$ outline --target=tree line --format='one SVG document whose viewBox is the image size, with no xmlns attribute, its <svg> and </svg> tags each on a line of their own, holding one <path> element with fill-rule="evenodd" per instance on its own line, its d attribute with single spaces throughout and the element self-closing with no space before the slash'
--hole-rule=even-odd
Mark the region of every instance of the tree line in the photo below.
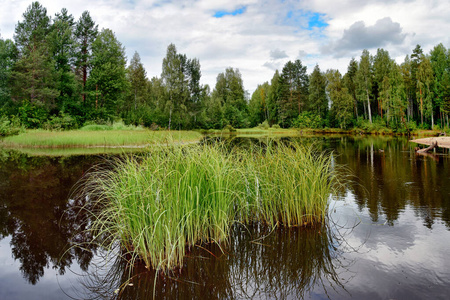
<svg viewBox="0 0 450 300">
<path fill-rule="evenodd" d="M 46 8 L 34 1 L 23 14 L 23 19 L 16 24 L 13 40 L 0 38 L 0 114 L 4 120 L 14 120 L 28 128 L 76 128 L 88 122 L 101 123 L 121 119 L 127 124 L 174 129 L 220 129 L 227 125 L 240 128 L 264 124 L 268 126 L 321 128 L 326 127 L 350 128 L 357 127 L 369 129 L 379 125 L 397 131 L 419 128 L 449 127 L 450 97 L 450 50 L 439 44 L 426 55 L 418 44 L 400 65 L 383 49 L 379 48 L 374 56 L 364 49 L 359 60 L 352 58 L 344 75 L 333 69 L 323 72 L 317 64 L 310 75 L 300 60 L 288 61 L 280 72 L 276 70 L 271 81 L 260 84 L 250 97 L 245 91 L 242 76 L 237 68 L 228 68 L 217 76 L 214 89 L 200 83 L 201 77 L 200 61 L 177 52 L 175 44 L 170 44 L 163 60 L 161 76 L 149 79 L 139 55 L 136 51 L 128 64 L 124 48 L 111 29 L 100 29 L 87 10 L 77 20 L 64 8 L 53 17 L 48 16 Z"/>
</svg>

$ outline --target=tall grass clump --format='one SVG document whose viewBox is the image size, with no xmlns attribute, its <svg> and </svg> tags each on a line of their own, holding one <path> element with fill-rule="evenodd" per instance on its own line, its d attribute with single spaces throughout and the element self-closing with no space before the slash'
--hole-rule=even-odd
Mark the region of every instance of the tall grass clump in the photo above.
<svg viewBox="0 0 450 300">
<path fill-rule="evenodd" d="M 187 248 L 209 242 L 226 242 L 233 222 L 249 223 L 259 222 L 273 226 L 304 226 L 322 222 L 326 214 L 329 196 L 337 182 L 336 172 L 332 165 L 332 155 L 319 153 L 312 148 L 289 142 L 276 144 L 272 143 L 258 149 L 226 148 L 224 144 L 162 147 L 152 148 L 145 156 L 137 158 L 130 156 L 115 160 L 110 167 L 91 172 L 84 186 L 83 195 L 95 200 L 101 210 L 93 214 L 92 231 L 106 248 L 111 248 L 118 242 L 131 261 L 142 260 L 147 267 L 166 271 L 182 265 Z"/>
<path fill-rule="evenodd" d="M 332 163 L 332 156 L 314 149 L 313 145 L 306 146 L 296 142 L 287 142 L 276 145 L 269 143 L 266 148 L 252 148 L 244 163 L 247 172 L 246 181 L 248 193 L 248 203 L 252 208 L 247 218 L 272 225 L 295 226 L 304 226 L 322 222 L 325 218 L 330 194 L 334 191 L 338 182 L 335 168 Z"/>
<path fill-rule="evenodd" d="M 177 147 L 152 149 L 145 157 L 139 159 L 128 157 L 122 160 L 115 160 L 113 168 L 93 172 L 88 180 L 87 191 L 103 208 L 95 220 L 92 227 L 99 239 L 106 237 L 106 247 L 112 247 L 116 239 L 121 243 L 121 247 L 135 259 L 143 260 L 146 266 L 156 269 L 168 270 L 181 265 L 187 248 L 201 242 L 218 242 L 225 241 L 234 218 L 233 205 L 239 195 L 235 192 L 236 178 L 240 177 L 231 161 L 235 158 L 223 154 L 221 147 L 196 146 L 197 147 Z"/>
</svg>

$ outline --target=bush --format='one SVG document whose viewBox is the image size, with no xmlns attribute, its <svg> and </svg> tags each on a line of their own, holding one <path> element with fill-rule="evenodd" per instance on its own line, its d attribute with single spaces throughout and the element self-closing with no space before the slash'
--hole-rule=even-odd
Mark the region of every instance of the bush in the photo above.
<svg viewBox="0 0 450 300">
<path fill-rule="evenodd" d="M 84 126 L 79 130 L 88 131 L 97 131 L 108 130 L 112 130 L 112 127 L 108 125 L 96 124 L 89 124 Z"/>
<path fill-rule="evenodd" d="M 24 127 L 20 124 L 20 120 L 15 116 L 12 117 L 11 120 L 7 117 L 3 115 L 3 116 L 0 117 L 0 136 L 5 136 L 16 135 L 20 133 L 25 131 Z"/>
<path fill-rule="evenodd" d="M 312 112 L 303 112 L 294 120 L 292 126 L 298 128 L 308 128 L 315 129 L 322 128 L 324 122 L 320 115 Z"/>
<path fill-rule="evenodd" d="M 226 125 L 223 129 L 223 131 L 230 132 L 236 132 L 236 129 L 231 125 Z"/>
<path fill-rule="evenodd" d="M 281 128 L 279 124 L 273 124 L 272 127 L 274 129 L 280 129 Z"/>
<path fill-rule="evenodd" d="M 142 130 L 143 128 L 139 126 L 130 125 L 126 125 L 120 120 L 110 125 L 106 124 L 93 124 L 90 122 L 86 122 L 85 125 L 80 130 L 88 131 L 92 131 L 113 130 Z"/>
<path fill-rule="evenodd" d="M 266 130 L 270 128 L 270 126 L 267 120 L 266 120 L 257 126 L 258 128 Z"/>
<path fill-rule="evenodd" d="M 67 115 L 61 112 L 59 116 L 52 116 L 48 121 L 44 123 L 43 128 L 49 130 L 67 130 L 76 129 L 78 126 L 76 119 L 71 116 L 72 115 Z"/>
</svg>

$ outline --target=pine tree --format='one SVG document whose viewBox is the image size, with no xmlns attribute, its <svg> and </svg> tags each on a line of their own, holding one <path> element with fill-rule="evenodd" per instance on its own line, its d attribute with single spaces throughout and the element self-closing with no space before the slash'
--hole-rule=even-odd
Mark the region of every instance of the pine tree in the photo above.
<svg viewBox="0 0 450 300">
<path fill-rule="evenodd" d="M 79 77 L 82 84 L 82 97 L 84 103 L 86 99 L 86 95 L 85 91 L 89 70 L 91 69 L 92 51 L 92 47 L 95 40 L 98 34 L 98 27 L 92 19 L 88 11 L 84 11 L 81 16 L 76 25 L 75 33 L 74 33 L 77 44 L 76 43 L 77 52 L 76 61 L 76 65 Z"/>
<path fill-rule="evenodd" d="M 295 62 L 288 61 L 283 68 L 280 78 L 280 90 L 279 107 L 280 119 L 282 126 L 286 127 L 291 126 L 293 120 L 304 110 L 308 107 L 308 92 L 309 80 L 306 66 L 303 66 L 300 60 L 296 60 Z"/>
<path fill-rule="evenodd" d="M 127 73 L 128 79 L 130 83 L 130 99 L 133 104 L 134 110 L 137 110 L 138 106 L 144 105 L 148 79 L 147 80 L 146 71 L 141 61 L 139 54 L 136 51 L 133 56 L 127 69 Z"/>
<path fill-rule="evenodd" d="M 86 85 L 90 92 L 91 103 L 95 100 L 95 109 L 103 108 L 101 109 L 109 115 L 118 115 L 123 106 L 125 97 L 128 92 L 129 87 L 129 83 L 126 77 L 126 64 L 125 49 L 117 39 L 114 33 L 109 29 L 103 29 L 98 35 L 92 46 L 92 69 Z"/>
<path fill-rule="evenodd" d="M 326 77 L 322 73 L 318 65 L 316 65 L 310 77 L 309 84 L 309 110 L 314 112 L 318 114 L 321 118 L 325 118 L 328 110 L 328 102 L 326 94 Z"/>
</svg>

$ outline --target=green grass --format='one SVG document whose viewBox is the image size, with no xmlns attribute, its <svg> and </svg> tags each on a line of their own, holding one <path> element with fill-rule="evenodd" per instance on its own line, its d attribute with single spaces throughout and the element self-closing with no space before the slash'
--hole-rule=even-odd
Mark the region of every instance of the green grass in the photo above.
<svg viewBox="0 0 450 300">
<path fill-rule="evenodd" d="M 80 186 L 80 196 L 96 199 L 98 206 L 104 208 L 97 213 L 93 212 L 94 221 L 91 228 L 98 239 L 93 243 L 99 243 L 111 250 L 118 241 L 133 264 L 137 260 L 143 261 L 147 267 L 166 271 L 182 266 L 187 247 L 210 242 L 226 244 L 232 222 L 259 222 L 273 226 L 303 226 L 323 222 L 328 204 L 328 199 L 337 183 L 336 172 L 332 167 L 332 156 L 319 153 L 296 143 L 274 145 L 270 142 L 265 149 L 226 149 L 223 144 L 164 147 L 153 147 L 144 157 L 136 158 L 129 156 L 116 160 L 110 165 L 92 172 Z"/>
<path fill-rule="evenodd" d="M 97 131 L 74 130 L 70 131 L 54 131 L 30 130 L 24 133 L 14 136 L 4 137 L 0 143 L 3 147 L 34 147 L 53 148 L 76 147 L 112 147 L 143 146 L 150 144 L 156 144 L 174 142 L 188 142 L 201 140 L 202 134 L 192 131 L 161 131 L 139 130 L 113 130 Z"/>
</svg>

